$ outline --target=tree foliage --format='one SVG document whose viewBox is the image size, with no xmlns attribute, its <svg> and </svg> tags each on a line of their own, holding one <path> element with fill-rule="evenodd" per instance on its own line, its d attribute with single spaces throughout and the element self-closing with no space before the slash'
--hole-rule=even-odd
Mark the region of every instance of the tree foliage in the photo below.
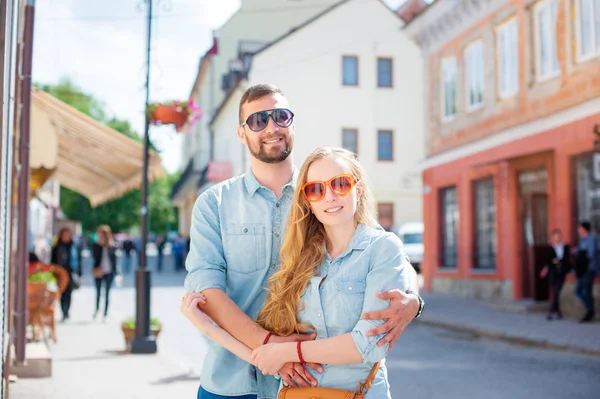
<svg viewBox="0 0 600 399">
<path fill-rule="evenodd" d="M 114 232 L 122 232 L 137 228 L 140 224 L 141 190 L 137 189 L 126 193 L 121 197 L 92 208 L 87 198 L 72 190 L 61 186 L 60 198 L 61 208 L 66 217 L 73 220 L 81 221 L 84 232 L 93 232 L 99 225 L 108 224 Z M 114 117 L 108 118 L 101 102 L 72 83 L 69 79 L 62 78 L 57 85 L 35 85 L 39 88 L 113 129 L 142 144 L 142 137 L 136 133 L 129 122 Z M 170 196 L 172 188 L 178 178 L 179 174 L 173 174 L 161 179 L 156 180 L 149 185 L 148 211 L 149 231 L 164 234 L 167 228 L 171 230 L 176 230 L 178 221 L 176 210 L 170 203 Z"/>
</svg>

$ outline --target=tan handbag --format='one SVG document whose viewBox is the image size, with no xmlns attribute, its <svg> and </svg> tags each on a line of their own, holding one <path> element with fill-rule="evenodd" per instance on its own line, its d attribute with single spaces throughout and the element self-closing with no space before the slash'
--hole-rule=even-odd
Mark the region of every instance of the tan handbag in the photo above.
<svg viewBox="0 0 600 399">
<path fill-rule="evenodd" d="M 333 388 L 313 387 L 315 388 L 299 388 L 283 387 L 279 392 L 278 399 L 364 399 L 366 393 L 371 386 L 376 374 L 379 369 L 380 362 L 376 362 L 370 372 L 365 382 L 359 382 L 357 391 L 345 390 Z"/>
<path fill-rule="evenodd" d="M 97 266 L 99 267 L 95 267 L 92 269 L 92 273 L 95 278 L 100 279 L 104 277 L 104 273 L 101 266 Z"/>
</svg>

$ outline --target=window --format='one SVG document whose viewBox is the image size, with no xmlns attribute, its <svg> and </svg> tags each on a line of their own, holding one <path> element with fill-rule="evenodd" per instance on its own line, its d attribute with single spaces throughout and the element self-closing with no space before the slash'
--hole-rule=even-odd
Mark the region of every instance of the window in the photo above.
<svg viewBox="0 0 600 399">
<path fill-rule="evenodd" d="M 377 62 L 378 74 L 378 87 L 392 87 L 392 59 L 383 59 L 379 58 Z"/>
<path fill-rule="evenodd" d="M 465 75 L 466 89 L 467 111 L 475 110 L 482 107 L 483 103 L 484 73 L 484 59 L 483 44 L 481 40 L 479 40 L 469 45 L 465 51 Z"/>
<path fill-rule="evenodd" d="M 534 11 L 536 50 L 536 72 L 538 81 L 546 80 L 560 75 L 560 69 L 557 56 L 557 36 L 556 32 L 557 10 L 557 0 L 545 0 L 536 4 Z"/>
<path fill-rule="evenodd" d="M 487 178 L 474 182 L 475 206 L 474 228 L 475 234 L 475 252 L 474 267 L 482 269 L 494 269 L 496 264 L 496 216 L 494 178 Z"/>
<path fill-rule="evenodd" d="M 390 231 L 393 227 L 394 223 L 394 203 L 379 203 L 377 212 L 378 214 L 378 222 L 386 231 Z"/>
<path fill-rule="evenodd" d="M 392 131 L 388 130 L 378 130 L 378 161 L 389 161 L 393 160 L 393 146 Z"/>
<path fill-rule="evenodd" d="M 574 222 L 586 220 L 591 222 L 593 229 L 600 229 L 600 183 L 594 179 L 594 166 L 593 155 L 586 155 L 577 159 L 575 167 L 577 178 L 576 182 L 577 186 L 577 217 Z"/>
<path fill-rule="evenodd" d="M 517 19 L 512 19 L 498 27 L 496 39 L 498 80 L 498 89 L 499 97 L 505 99 L 513 96 L 518 93 L 519 79 L 518 39 Z"/>
<path fill-rule="evenodd" d="M 342 134 L 342 147 L 358 155 L 358 148 L 357 150 L 358 142 L 358 131 L 355 129 L 343 129 Z"/>
<path fill-rule="evenodd" d="M 592 57 L 600 55 L 600 0 L 576 0 L 576 19 L 577 37 L 578 61 L 584 61 Z"/>
<path fill-rule="evenodd" d="M 457 268 L 457 235 L 458 231 L 457 228 L 459 213 L 458 214 L 457 195 L 456 187 L 449 187 L 441 190 L 440 194 L 442 211 L 441 214 L 441 231 L 442 239 L 441 262 L 440 266 L 444 267 Z"/>
<path fill-rule="evenodd" d="M 457 68 L 455 56 L 450 58 L 447 58 L 442 61 L 442 99 L 443 109 L 442 113 L 444 122 L 453 119 L 456 113 L 456 74 Z"/>
<path fill-rule="evenodd" d="M 344 56 L 342 62 L 342 84 L 345 86 L 358 86 L 358 58 L 354 56 Z"/>
</svg>

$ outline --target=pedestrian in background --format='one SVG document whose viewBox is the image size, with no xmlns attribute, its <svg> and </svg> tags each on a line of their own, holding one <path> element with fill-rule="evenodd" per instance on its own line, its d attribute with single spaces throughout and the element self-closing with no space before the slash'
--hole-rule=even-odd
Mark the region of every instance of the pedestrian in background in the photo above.
<svg viewBox="0 0 600 399">
<path fill-rule="evenodd" d="M 81 270 L 77 248 L 72 238 L 72 234 L 70 228 L 62 228 L 59 232 L 56 243 L 52 249 L 51 256 L 51 263 L 59 266 L 63 268 L 67 271 L 69 278 L 69 282 L 61 296 L 60 303 L 61 301 L 62 320 L 63 322 L 69 319 L 69 312 L 72 300 L 72 291 L 78 284 L 77 280 L 81 278 Z"/>
<path fill-rule="evenodd" d="M 116 252 L 110 226 L 104 225 L 97 228 L 98 239 L 93 248 L 93 253 L 94 265 L 92 271 L 95 280 L 96 292 L 96 306 L 93 318 L 97 318 L 100 306 L 100 298 L 103 284 L 105 288 L 105 296 L 104 319 L 107 319 L 108 313 L 110 292 L 114 278 L 120 279 L 121 277 L 118 268 Z"/>
<path fill-rule="evenodd" d="M 584 221 L 578 225 L 578 233 L 580 237 L 576 260 L 575 270 L 577 278 L 575 293 L 584 305 L 586 309 L 586 313 L 580 322 L 591 322 L 594 318 L 594 307 L 593 288 L 597 267 L 597 245 L 596 236 L 591 233 L 591 223 Z"/>
<path fill-rule="evenodd" d="M 563 317 L 560 308 L 560 294 L 564 284 L 566 275 L 571 271 L 571 254 L 569 245 L 564 243 L 562 239 L 562 235 L 560 229 L 555 229 L 552 233 L 552 242 L 548 252 L 548 259 L 546 264 L 539 275 L 543 278 L 548 277 L 548 281 L 550 290 L 550 302 L 547 317 L 551 321 L 554 315 L 559 319 Z"/>
</svg>

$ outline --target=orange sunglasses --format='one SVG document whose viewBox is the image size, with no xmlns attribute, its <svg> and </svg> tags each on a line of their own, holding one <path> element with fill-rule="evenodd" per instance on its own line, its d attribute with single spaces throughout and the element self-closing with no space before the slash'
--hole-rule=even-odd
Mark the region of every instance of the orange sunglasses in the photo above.
<svg viewBox="0 0 600 399">
<path fill-rule="evenodd" d="M 306 199 L 310 202 L 314 202 L 319 201 L 325 197 L 327 185 L 336 194 L 340 196 L 344 196 L 350 193 L 355 185 L 358 181 L 354 176 L 347 174 L 343 174 L 334 177 L 326 182 L 320 181 L 307 182 L 302 187 L 302 191 Z"/>
</svg>

